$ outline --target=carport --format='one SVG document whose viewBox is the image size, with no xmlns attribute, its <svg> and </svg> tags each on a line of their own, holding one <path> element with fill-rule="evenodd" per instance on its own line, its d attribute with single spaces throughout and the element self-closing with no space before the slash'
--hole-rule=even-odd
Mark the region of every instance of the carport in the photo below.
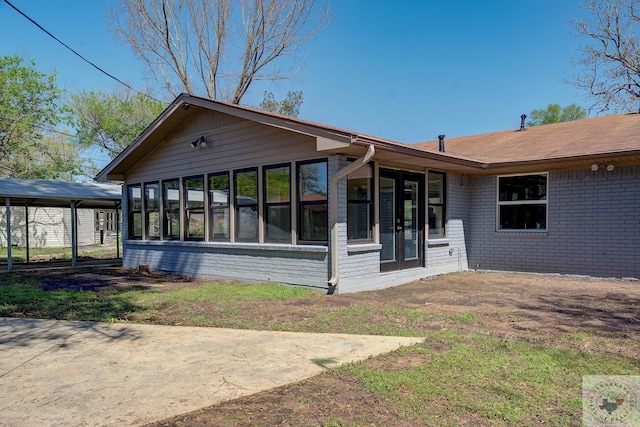
<svg viewBox="0 0 640 427">
<path fill-rule="evenodd" d="M 71 216 L 71 266 L 76 267 L 78 249 L 77 228 L 77 208 L 116 210 L 116 239 L 117 257 L 120 258 L 119 247 L 120 221 L 118 212 L 121 206 L 122 189 L 119 185 L 68 182 L 48 180 L 32 180 L 9 178 L 0 178 L 0 201 L 6 208 L 7 263 L 7 271 L 12 271 L 11 212 L 11 207 L 19 206 L 25 208 L 26 228 L 29 229 L 28 218 L 28 207 L 61 208 L 70 208 Z M 29 259 L 29 244 L 27 231 L 26 240 L 27 263 Z"/>
</svg>

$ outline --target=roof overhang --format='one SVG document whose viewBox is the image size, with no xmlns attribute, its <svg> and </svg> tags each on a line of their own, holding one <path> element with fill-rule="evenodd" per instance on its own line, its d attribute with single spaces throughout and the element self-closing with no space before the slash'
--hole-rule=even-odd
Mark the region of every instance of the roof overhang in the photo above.
<svg viewBox="0 0 640 427">
<path fill-rule="evenodd" d="M 604 165 L 620 166 L 640 164 L 640 150 L 631 150 L 633 151 L 615 152 L 566 157 L 538 159 L 513 162 L 503 162 L 489 163 L 485 169 L 476 173 L 478 175 L 490 175 L 533 172 L 538 171 L 572 170 L 581 169 L 588 169 L 594 164 L 600 167 Z"/>
<path fill-rule="evenodd" d="M 376 158 L 392 162 L 405 163 L 437 168 L 461 170 L 461 173 L 479 170 L 487 166 L 484 163 L 443 153 L 435 153 L 406 144 L 358 134 L 351 131 L 267 112 L 249 107 L 230 104 L 181 93 L 140 136 L 101 171 L 96 176 L 96 181 L 124 181 L 127 172 L 146 157 L 154 148 L 194 115 L 203 110 L 211 110 L 248 120 L 265 125 L 316 138 L 316 149 L 323 152 L 360 153 L 363 146 L 374 145 L 377 153 Z"/>
</svg>

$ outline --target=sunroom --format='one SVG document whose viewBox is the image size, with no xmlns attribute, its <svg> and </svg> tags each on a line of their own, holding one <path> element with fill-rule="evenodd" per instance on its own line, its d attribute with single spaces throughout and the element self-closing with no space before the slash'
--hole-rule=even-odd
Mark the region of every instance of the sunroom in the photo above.
<svg viewBox="0 0 640 427">
<path fill-rule="evenodd" d="M 385 287 L 434 274 L 467 269 L 461 203 L 465 190 L 463 173 L 479 169 L 480 164 L 441 153 L 430 153 L 407 145 L 361 135 L 344 130 L 187 95 L 180 95 L 138 139 L 100 173 L 97 179 L 124 181 L 123 217 L 125 221 L 124 266 L 135 268 L 144 263 L 153 269 L 187 275 L 274 282 L 319 288 L 334 292 L 348 292 Z"/>
</svg>

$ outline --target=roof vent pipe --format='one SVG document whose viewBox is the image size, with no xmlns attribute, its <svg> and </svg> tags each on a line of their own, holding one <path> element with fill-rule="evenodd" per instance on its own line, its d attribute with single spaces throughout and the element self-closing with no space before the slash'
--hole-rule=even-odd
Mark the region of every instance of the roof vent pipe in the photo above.
<svg viewBox="0 0 640 427">
<path fill-rule="evenodd" d="M 526 114 L 522 114 L 521 116 L 521 120 L 520 131 L 525 130 L 525 120 L 527 116 Z"/>
<path fill-rule="evenodd" d="M 445 148 L 444 141 L 445 136 L 446 135 L 442 134 L 438 136 L 439 142 L 439 151 L 441 152 L 445 152 Z"/>
</svg>

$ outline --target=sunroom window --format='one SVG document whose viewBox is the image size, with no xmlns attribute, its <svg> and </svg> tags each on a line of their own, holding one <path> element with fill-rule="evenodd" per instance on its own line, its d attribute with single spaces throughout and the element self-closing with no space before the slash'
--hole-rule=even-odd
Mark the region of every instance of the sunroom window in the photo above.
<svg viewBox="0 0 640 427">
<path fill-rule="evenodd" d="M 254 242 L 258 240 L 258 172 L 256 167 L 250 169 L 240 170 L 235 172 L 235 179 L 234 183 L 235 193 L 235 233 L 237 241 L 250 241 Z"/>
<path fill-rule="evenodd" d="M 140 184 L 128 186 L 128 239 L 142 239 L 142 190 Z"/>
<path fill-rule="evenodd" d="M 372 239 L 373 190 L 373 176 L 371 164 L 366 164 L 351 173 L 347 175 L 347 237 L 348 241 L 368 240 Z"/>
<path fill-rule="evenodd" d="M 509 176 L 498 177 L 498 230 L 521 230 L 534 231 L 547 229 L 547 196 L 548 174 L 544 174 Z"/>
<path fill-rule="evenodd" d="M 163 235 L 164 239 L 180 239 L 180 183 L 179 179 L 171 179 L 162 182 L 163 190 Z"/>
<path fill-rule="evenodd" d="M 152 182 L 144 184 L 144 192 L 145 228 L 145 239 L 160 239 L 160 211 L 159 182 Z"/>
<path fill-rule="evenodd" d="M 290 242 L 291 238 L 291 177 L 289 165 L 276 165 L 272 166 L 264 167 L 264 211 L 266 226 L 266 232 L 265 241 L 270 242 Z"/>
<path fill-rule="evenodd" d="M 327 190 L 327 161 L 325 160 L 298 163 L 298 168 L 297 173 L 299 209 L 298 216 L 298 233 L 299 241 L 304 242 L 327 242 L 328 238 L 328 213 Z"/>
<path fill-rule="evenodd" d="M 229 172 L 209 174 L 209 186 L 210 236 L 210 240 L 229 240 L 229 226 L 230 222 L 229 213 Z"/>
<path fill-rule="evenodd" d="M 184 193 L 185 221 L 185 240 L 203 240 L 205 235 L 204 193 L 204 180 L 203 176 L 183 178 Z"/>
</svg>

